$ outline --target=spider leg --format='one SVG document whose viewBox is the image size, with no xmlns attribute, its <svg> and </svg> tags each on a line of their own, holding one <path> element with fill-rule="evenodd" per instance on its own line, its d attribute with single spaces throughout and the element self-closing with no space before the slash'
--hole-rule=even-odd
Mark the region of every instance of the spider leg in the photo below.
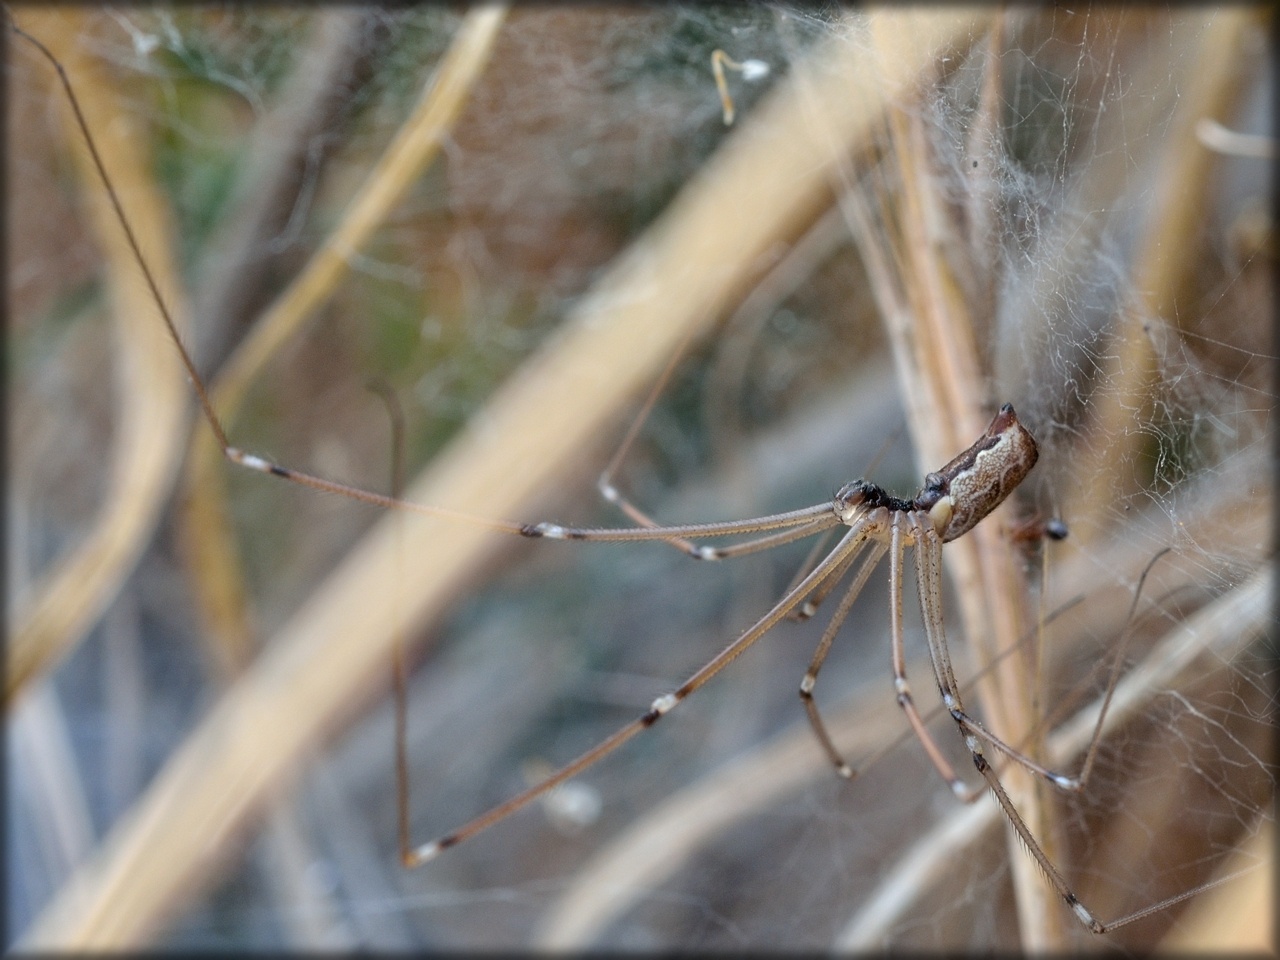
<svg viewBox="0 0 1280 960">
<path fill-rule="evenodd" d="M 868 524 L 861 523 L 851 527 L 829 556 L 761 618 L 692 675 L 676 690 L 656 698 L 647 711 L 537 784 L 473 819 L 453 832 L 404 853 L 401 858 L 406 867 L 415 867 L 511 815 L 545 793 L 591 766 L 655 723 L 687 697 L 709 681 L 771 629 L 819 585 L 842 568 L 849 557 L 861 548 L 867 536 Z"/>
<path fill-rule="evenodd" d="M 890 572 L 889 576 L 891 644 L 894 680 L 898 703 L 930 760 L 956 796 L 964 800 L 969 790 L 943 755 L 936 742 L 923 723 L 911 693 L 906 674 L 904 643 L 902 627 L 902 592 L 904 551 L 903 514 L 895 510 L 890 521 Z M 926 629 L 929 636 L 929 618 L 926 614 Z"/>
<path fill-rule="evenodd" d="M 694 546 L 696 559 L 709 560 L 717 560 L 738 557 L 768 549 L 808 537 L 825 530 L 829 531 L 840 523 L 833 513 L 829 516 L 822 516 L 802 526 L 723 547 Z M 787 589 L 796 586 L 801 578 L 797 578 Z M 827 539 L 823 537 L 819 542 L 819 547 Z"/>
<path fill-rule="evenodd" d="M 819 530 L 835 525 L 834 521 L 824 523 L 814 522 L 811 529 L 803 528 L 754 539 L 722 548 L 714 548 L 700 545 L 683 536 L 673 536 L 664 541 L 697 560 L 716 560 L 745 555 L 804 538 Z M 618 491 L 612 480 L 622 458 L 633 441 L 639 426 L 647 416 L 661 388 L 672 371 L 669 365 L 614 458 L 598 478 L 597 487 L 602 497 L 619 508 L 638 528 L 657 529 L 661 526 Z"/>
<path fill-rule="evenodd" d="M 977 768 L 999 804 L 1006 819 L 1021 839 L 1026 849 L 1041 869 L 1051 885 L 1084 927 L 1096 934 L 1104 934 L 1165 910 L 1177 904 L 1242 876 L 1246 871 L 1238 871 L 1113 920 L 1105 922 L 1098 919 L 1077 897 L 1047 856 L 1012 802 L 993 767 L 986 759 L 976 738 L 971 734 L 965 734 L 965 741 Z"/>
<path fill-rule="evenodd" d="M 813 697 L 813 692 L 819 672 L 828 654 L 837 633 L 872 572 L 877 567 L 888 547 L 877 541 L 851 583 L 827 626 L 800 685 L 799 694 L 816 737 L 840 776 L 851 779 L 856 773 L 834 746 Z M 818 589 L 825 595 L 851 565 L 857 555 L 851 555 L 838 575 L 832 577 Z M 805 605 L 815 602 L 809 599 Z"/>
<path fill-rule="evenodd" d="M 929 521 L 913 514 L 908 521 L 914 529 L 916 552 L 915 562 L 918 592 L 930 655 L 937 685 L 945 707 L 955 716 L 957 711 L 963 711 L 958 684 L 947 647 L 941 606 L 941 592 L 942 588 L 941 541 Z"/>
<path fill-rule="evenodd" d="M 1006 818 L 1056 891 L 1080 922 L 1094 933 L 1103 933 L 1111 927 L 1100 922 L 1078 899 L 1045 853 L 1014 805 L 983 751 L 980 740 L 964 712 L 947 649 L 941 614 L 941 561 L 942 543 L 931 525 L 912 517 L 916 531 L 916 562 L 921 606 L 931 658 L 944 704 L 956 721 L 975 766 L 1000 806 Z"/>
<path fill-rule="evenodd" d="M 658 523 L 624 496 L 612 482 L 612 475 L 616 465 L 612 463 L 598 478 L 597 490 L 604 499 L 618 508 L 628 518 L 639 527 L 657 527 Z M 701 548 L 689 539 L 680 537 L 666 541 L 679 550 L 696 559 L 702 559 Z M 623 450 L 630 445 L 630 435 L 625 442 Z"/>
<path fill-rule="evenodd" d="M 931 656 L 944 704 L 956 721 L 975 766 L 998 803 L 1006 819 L 1056 892 L 1083 926 L 1095 934 L 1104 934 L 1161 911 L 1201 893 L 1208 888 L 1198 887 L 1111 921 L 1102 922 L 1082 903 L 1046 854 L 1017 810 L 982 748 L 981 739 L 985 739 L 1019 762 L 1023 762 L 1023 755 L 984 730 L 964 712 L 947 650 L 941 612 L 941 562 L 942 542 L 930 524 L 912 516 L 917 535 L 917 572 L 922 610 Z M 1103 715 L 1114 692 L 1118 668 L 1113 666 L 1102 710 Z M 1029 768 L 1052 778 L 1056 775 L 1027 760 Z M 1211 887 L 1233 880 L 1238 873 L 1213 881 Z M 1099 721 L 1090 750 L 1095 746 L 1102 726 Z"/>
<path fill-rule="evenodd" d="M 965 710 L 946 641 L 941 606 L 941 565 L 942 543 L 930 523 L 914 515 L 909 519 L 915 531 L 917 584 L 932 664 L 943 705 L 958 725 L 966 743 L 974 736 L 981 738 L 1014 761 L 1041 776 L 1060 789 L 1078 789 L 1079 784 L 1076 780 L 1051 771 L 988 731 Z M 981 795 L 980 789 L 970 793 L 967 803 Z"/>
<path fill-rule="evenodd" d="M 985 741 L 998 751 L 1014 762 L 1045 779 L 1050 784 L 1064 791 L 1079 791 L 1084 785 L 1083 777 L 1066 775 L 1047 768 L 985 728 L 981 723 L 959 707 L 952 707 L 949 712 L 965 734 L 971 734 Z"/>
<path fill-rule="evenodd" d="M 615 476 L 674 373 L 689 344 L 691 335 L 691 330 L 682 340 L 653 386 L 615 453 L 597 480 L 597 489 L 603 499 L 614 505 L 638 527 L 657 527 L 657 523 L 628 498 L 620 492 L 614 482 Z M 676 548 L 696 558 L 701 558 L 700 548 L 685 537 L 677 537 L 668 541 Z"/>
<path fill-rule="evenodd" d="M 847 568 L 818 589 L 790 615 L 791 619 L 800 622 L 806 621 L 816 614 L 819 605 L 834 589 L 847 570 Z M 789 587 L 799 582 L 818 561 L 830 535 L 829 532 L 815 542 L 809 554 L 798 568 L 793 580 Z"/>
<path fill-rule="evenodd" d="M 928 585 L 936 583 L 940 587 L 940 565 L 941 543 L 928 525 L 913 517 L 912 521 L 917 531 L 917 569 L 922 606 L 936 611 L 936 635 L 930 634 L 930 650 L 944 704 L 966 737 L 971 734 L 980 738 L 1013 761 L 1041 777 L 1053 786 L 1063 791 L 1078 792 L 1084 787 L 1096 755 L 1106 715 L 1118 681 L 1123 652 L 1129 636 L 1128 629 L 1123 634 L 1113 657 L 1106 690 L 1094 731 L 1079 773 L 1073 776 L 1049 769 L 987 729 L 964 709 L 950 659 L 942 626 L 940 594 Z M 1146 578 L 1155 562 L 1168 552 L 1168 547 L 1155 555 L 1141 574 L 1128 616 L 1131 621 Z M 926 563 L 930 569 L 927 577 L 923 571 Z M 932 618 L 926 612 L 926 626 Z"/>
<path fill-rule="evenodd" d="M 1112 659 L 1107 686 L 1092 736 L 1079 772 L 1075 778 L 1075 789 L 1082 789 L 1088 778 L 1093 766 L 1101 740 L 1106 717 L 1115 693 L 1124 659 L 1124 653 L 1132 633 L 1132 627 L 1140 598 L 1148 576 L 1155 565 L 1161 558 L 1172 551 L 1173 547 L 1165 547 L 1154 555 L 1143 569 L 1138 581 L 1126 620 L 1126 627 L 1122 632 Z"/>
<path fill-rule="evenodd" d="M 971 754 L 975 765 L 998 802 L 1006 818 L 1056 891 L 1080 922 L 1094 933 L 1102 934 L 1118 924 L 1104 925 L 1080 902 L 1064 879 L 1046 855 L 1012 802 L 982 751 L 980 743 L 972 734 L 965 734 L 965 743 Z"/>
<path fill-rule="evenodd" d="M 731 536 L 800 527 L 810 528 L 801 537 L 841 523 L 831 503 L 824 502 L 807 507 L 772 515 L 740 520 L 650 527 L 592 528 L 570 527 L 548 522 L 515 525 L 520 535 L 530 538 L 603 542 L 670 541 L 686 538 Z M 718 556 L 715 548 L 693 546 L 699 558 L 712 559 Z M 409 509 L 435 510 L 400 501 L 391 505 Z M 774 545 L 779 541 L 771 541 L 769 545 Z"/>
</svg>

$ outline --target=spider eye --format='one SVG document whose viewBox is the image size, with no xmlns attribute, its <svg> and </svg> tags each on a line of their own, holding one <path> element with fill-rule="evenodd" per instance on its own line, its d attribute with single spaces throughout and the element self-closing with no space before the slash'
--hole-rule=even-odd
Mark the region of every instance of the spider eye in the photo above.
<svg viewBox="0 0 1280 960">
<path fill-rule="evenodd" d="M 834 499 L 841 504 L 852 505 L 867 502 L 874 502 L 883 497 L 884 493 L 878 486 L 863 479 L 858 479 L 845 483 L 836 493 Z"/>
<path fill-rule="evenodd" d="M 873 505 L 877 502 L 877 495 L 884 496 L 879 488 L 865 480 L 859 479 L 845 484 L 837 491 L 833 498 L 835 511 L 843 522 L 847 522 L 865 505 L 869 503 Z"/>
</svg>

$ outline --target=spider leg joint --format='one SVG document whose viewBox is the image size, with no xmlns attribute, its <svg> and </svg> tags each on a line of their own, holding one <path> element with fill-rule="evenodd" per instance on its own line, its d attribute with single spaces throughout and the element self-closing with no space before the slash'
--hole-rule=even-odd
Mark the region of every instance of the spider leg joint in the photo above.
<svg viewBox="0 0 1280 960">
<path fill-rule="evenodd" d="M 566 529 L 556 524 L 544 523 L 521 526 L 520 533 L 524 536 L 532 538 L 543 538 L 557 540 L 568 539 Z"/>
<path fill-rule="evenodd" d="M 668 712 L 675 706 L 678 701 L 674 694 L 668 693 L 655 699 L 651 705 L 651 713 L 661 716 Z"/>
</svg>

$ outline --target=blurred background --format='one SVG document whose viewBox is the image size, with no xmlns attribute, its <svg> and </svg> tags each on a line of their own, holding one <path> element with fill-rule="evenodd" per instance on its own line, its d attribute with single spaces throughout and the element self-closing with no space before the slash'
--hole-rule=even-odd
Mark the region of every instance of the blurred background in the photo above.
<svg viewBox="0 0 1280 960">
<path fill-rule="evenodd" d="M 948 565 L 947 628 L 966 698 L 997 732 L 1069 773 L 1077 770 L 1114 662 L 1121 686 L 1083 794 L 1038 793 L 1033 827 L 1077 894 L 1102 919 L 1126 915 L 1243 869 L 1252 872 L 1098 939 L 1083 931 L 1052 895 L 1036 915 L 1037 878 L 989 799 L 957 804 L 894 705 L 888 646 L 887 567 L 873 575 L 823 671 L 815 696 L 860 776 L 839 781 L 811 736 L 795 692 L 826 621 L 783 623 L 676 713 L 550 797 L 411 873 L 398 863 L 390 647 L 407 645 L 412 837 L 422 843 L 502 801 L 645 710 L 768 610 L 805 560 L 808 543 L 720 564 L 699 564 L 662 545 L 524 542 L 460 521 L 429 525 L 223 464 L 94 176 L 50 64 L 10 33 L 7 48 L 8 419 L 7 945 L 261 949 L 545 946 L 992 949 L 1229 945 L 1195 911 L 1219 892 L 1235 906 L 1233 933 L 1257 948 L 1268 939 L 1274 701 L 1271 604 L 1274 209 L 1268 23 L 1249 9 L 1093 9 L 873 16 L 784 6 L 535 7 L 476 14 L 453 9 L 157 7 L 12 12 L 67 68 L 126 211 L 236 447 L 372 491 L 392 490 L 393 430 L 373 383 L 390 386 L 403 410 L 405 473 L 417 489 L 474 491 L 484 518 L 610 526 L 626 522 L 594 489 L 668 360 L 678 359 L 615 482 L 661 523 L 732 519 L 812 505 L 860 475 L 907 496 L 1010 400 L 1040 443 L 1041 460 L 1010 506 L 983 525 L 1008 572 Z M 913 581 L 903 604 L 917 702 L 936 707 Z M 727 125 L 711 54 L 767 64 L 765 77 L 724 72 L 737 116 Z M 1005 627 L 975 628 L 985 589 L 1014 599 Z M 966 780 L 979 783 L 952 723 L 930 725 Z M 1024 705 L 1019 730 L 996 725 L 1011 682 Z M 1070 528 L 1062 543 L 1034 535 L 1051 518 Z"/>
</svg>

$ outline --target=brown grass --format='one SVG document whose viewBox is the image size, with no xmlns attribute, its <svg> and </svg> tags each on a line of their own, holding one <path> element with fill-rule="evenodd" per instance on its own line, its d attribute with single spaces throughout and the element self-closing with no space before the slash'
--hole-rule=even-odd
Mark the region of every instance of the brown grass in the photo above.
<svg viewBox="0 0 1280 960">
<path fill-rule="evenodd" d="M 262 259 L 233 357 L 218 368 L 217 404 L 239 446 L 376 489 L 386 488 L 386 426 L 362 382 L 387 370 L 417 410 L 411 499 L 488 517 L 614 523 L 589 490 L 634 404 L 674 353 L 688 356 L 622 479 L 663 520 L 728 517 L 812 503 L 867 467 L 905 409 L 910 441 L 871 476 L 901 490 L 973 440 L 998 402 L 1013 400 L 1044 450 L 1020 501 L 947 550 L 949 628 L 958 666 L 992 728 L 1070 771 L 1078 764 L 1117 637 L 1126 636 L 1125 668 L 1090 791 L 1066 800 L 1005 772 L 1019 806 L 1095 913 L 1113 917 L 1206 883 L 1268 826 L 1267 677 L 1256 644 L 1267 628 L 1264 451 L 1271 384 L 1259 376 L 1270 290 L 1257 260 L 1214 257 L 1214 176 L 1254 182 L 1189 139 L 1207 103 L 1228 126 L 1252 85 L 1249 14 L 1127 12 L 882 15 L 871 26 L 757 18 L 735 35 L 712 13 L 538 8 L 457 16 L 429 11 L 394 22 L 436 46 L 352 68 L 377 100 L 333 129 L 322 164 L 244 250 L 288 234 L 304 256 Z M 523 544 L 465 524 L 385 516 L 221 465 L 202 422 L 185 430 L 188 398 L 146 302 L 129 299 L 109 311 L 128 325 L 110 368 L 130 371 L 129 349 L 158 358 L 160 375 L 123 376 L 119 413 L 25 413 L 14 434 L 24 537 L 39 543 L 45 513 L 65 513 L 71 545 L 32 594 L 60 623 L 19 627 L 9 656 L 18 777 L 23 823 L 51 849 L 17 911 L 23 946 L 126 948 L 144 943 L 258 945 L 453 945 L 1093 947 L 986 804 L 955 806 L 903 728 L 890 688 L 882 587 L 870 587 L 817 690 L 862 774 L 851 786 L 833 782 L 795 704 L 794 688 L 817 635 L 784 626 L 655 731 L 582 779 L 604 799 L 603 819 L 571 837 L 531 810 L 410 875 L 396 867 L 387 680 L 392 645 L 408 638 L 419 659 L 412 708 L 415 834 L 427 840 L 515 791 L 529 758 L 563 761 L 641 709 L 761 613 L 796 560 L 701 566 L 657 548 Z M 179 259 L 196 287 L 219 270 L 173 239 L 145 150 L 179 150 L 188 183 L 213 139 L 234 139 L 274 112 L 270 83 L 237 98 L 187 79 L 196 51 L 266 58 L 273 29 L 317 51 L 323 28 L 298 14 L 178 19 L 190 61 L 133 60 L 118 19 L 17 12 L 69 67 L 152 265 L 180 306 Z M 1017 210 L 987 135 L 1018 126 L 1026 62 L 1038 80 L 1066 75 L 1070 138 L 1056 157 L 1071 182 L 1040 209 Z M 721 137 L 710 67 L 673 56 L 731 40 L 775 47 L 775 85 L 758 103 L 740 86 L 737 125 Z M 67 494 L 26 457 L 90 417 L 108 424 L 68 475 L 107 479 L 99 530 L 77 533 Z M 74 349 L 93 325 L 74 324 L 46 368 L 20 372 L 18 403 L 102 375 Z M 1182 904 L 1107 939 L 1131 949 L 1216 937 Z M 1173 197 L 1112 253 L 1105 214 L 1134 192 Z M 967 81 L 966 152 L 947 153 L 932 90 Z M 39 65 L 16 46 L 15 76 L 36 88 L 31 157 L 61 107 Z M 1074 532 L 1067 543 L 1011 549 L 1008 530 L 1032 512 L 1062 515 Z M 91 177 L 45 185 L 47 218 L 101 199 Z M 132 266 L 94 213 L 108 288 L 125 290 Z M 57 744 L 62 723 L 79 749 L 33 776 L 22 743 Z M 20 290 L 23 315 L 58 316 L 65 293 Z M 88 241 L 63 240 L 18 262 L 61 264 Z M 1037 242 L 1013 257 L 1005 229 L 1023 215 Z M 1163 545 L 1176 550 L 1157 564 L 1130 621 L 1140 571 Z M 408 317 L 410 356 L 380 347 Z M 187 484 L 165 511 L 169 482 L 186 455 Z M 102 740 L 96 763 L 81 761 L 86 723 Z M 928 703 L 927 663 L 912 664 L 918 699 Z M 1142 329 L 1143 359 L 1113 346 Z M 831 230 L 838 194 L 851 244 Z M 140 29 L 165 36 L 165 21 L 138 14 Z M 742 303 L 744 320 L 705 336 Z"/>
</svg>

